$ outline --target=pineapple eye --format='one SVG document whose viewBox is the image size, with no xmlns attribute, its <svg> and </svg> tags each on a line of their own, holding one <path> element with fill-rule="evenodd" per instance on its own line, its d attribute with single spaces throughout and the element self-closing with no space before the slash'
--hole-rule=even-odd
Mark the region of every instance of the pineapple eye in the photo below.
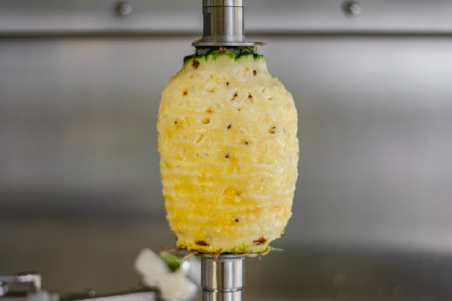
<svg viewBox="0 0 452 301">
<path fill-rule="evenodd" d="M 209 124 L 210 122 L 210 118 L 204 118 L 202 121 L 203 124 Z"/>
<path fill-rule="evenodd" d="M 186 90 L 184 90 L 183 93 L 184 96 L 188 94 L 188 91 Z"/>
<path fill-rule="evenodd" d="M 258 240 L 254 240 L 253 242 L 255 245 L 259 245 L 263 244 L 267 241 L 264 237 L 260 237 Z"/>
<path fill-rule="evenodd" d="M 198 241 L 194 243 L 201 246 L 209 246 L 209 244 L 204 241 Z"/>
<path fill-rule="evenodd" d="M 258 71 L 254 70 L 253 71 L 254 76 L 256 76 L 257 72 Z"/>
<path fill-rule="evenodd" d="M 198 60 L 194 59 L 193 60 L 192 65 L 194 69 L 197 69 L 199 67 L 200 63 Z"/>
<path fill-rule="evenodd" d="M 276 127 L 271 127 L 269 131 L 270 133 L 274 134 L 276 130 Z"/>
<path fill-rule="evenodd" d="M 232 125 L 233 124 L 229 124 L 227 128 L 230 129 Z"/>
</svg>

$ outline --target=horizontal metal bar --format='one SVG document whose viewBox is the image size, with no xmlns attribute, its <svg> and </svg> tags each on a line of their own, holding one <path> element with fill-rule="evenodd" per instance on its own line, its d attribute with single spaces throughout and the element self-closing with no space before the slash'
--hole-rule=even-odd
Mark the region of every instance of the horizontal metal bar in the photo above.
<svg viewBox="0 0 452 301">
<path fill-rule="evenodd" d="M 247 0 L 246 5 L 246 33 L 291 32 L 334 32 L 351 33 L 355 32 L 400 33 L 426 33 L 449 34 L 452 30 L 452 1 L 444 0 L 383 0 L 379 1 L 363 0 L 349 1 L 323 0 L 298 1 L 294 0 Z M 160 0 L 151 1 L 139 0 L 114 1 L 110 0 L 68 0 L 63 2 L 58 0 L 2 0 L 0 4 L 0 33 L 5 34 L 21 32 L 33 33 L 54 32 L 58 34 L 62 32 L 73 32 L 90 34 L 108 31 L 118 32 L 122 31 L 135 32 L 156 32 L 195 33 L 200 37 L 202 33 L 202 16 L 200 8 L 203 3 L 199 0 L 176 0 L 172 1 Z"/>
<path fill-rule="evenodd" d="M 10 283 L 15 282 L 16 278 L 15 276 L 0 276 L 0 283 Z"/>
<path fill-rule="evenodd" d="M 193 41 L 198 38 L 197 34 L 193 32 L 151 32 L 129 31 L 101 31 L 97 32 L 14 32 L 0 33 L 0 39 L 62 39 L 95 38 L 134 38 L 145 39 L 160 38 L 164 37 L 169 38 L 193 37 Z M 452 37 L 452 32 L 331 32 L 286 32 L 282 33 L 276 32 L 251 32 L 246 35 L 248 35 L 251 41 L 261 38 L 271 37 L 274 38 L 305 38 L 314 37 L 318 38 L 351 37 L 383 37 L 426 38 L 448 38 Z"/>
</svg>

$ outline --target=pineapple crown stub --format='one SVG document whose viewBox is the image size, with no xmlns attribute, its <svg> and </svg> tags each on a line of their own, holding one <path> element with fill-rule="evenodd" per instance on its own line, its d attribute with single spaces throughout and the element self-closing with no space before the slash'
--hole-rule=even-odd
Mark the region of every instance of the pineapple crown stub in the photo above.
<svg viewBox="0 0 452 301">
<path fill-rule="evenodd" d="M 254 42 L 245 42 L 244 23 L 244 0 L 203 0 L 203 35 L 202 39 L 191 44 L 196 47 L 220 47 L 218 46 L 229 47 L 255 46 Z"/>
</svg>

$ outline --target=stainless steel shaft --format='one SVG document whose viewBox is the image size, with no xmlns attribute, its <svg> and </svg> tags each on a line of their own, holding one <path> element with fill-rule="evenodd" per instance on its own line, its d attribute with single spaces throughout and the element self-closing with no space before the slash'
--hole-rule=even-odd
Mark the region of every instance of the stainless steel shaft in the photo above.
<svg viewBox="0 0 452 301">
<path fill-rule="evenodd" d="M 192 44 L 197 47 L 232 46 L 254 46 L 255 43 L 245 41 L 244 13 L 244 5 L 243 0 L 203 0 L 203 36 L 201 41 Z"/>
<path fill-rule="evenodd" d="M 202 295 L 202 301 L 242 301 L 242 291 L 244 283 L 244 273 L 245 275 L 244 261 L 245 257 L 238 255 L 220 255 L 216 260 L 212 255 L 202 254 L 201 257 L 201 267 L 202 271 L 201 275 Z"/>
</svg>

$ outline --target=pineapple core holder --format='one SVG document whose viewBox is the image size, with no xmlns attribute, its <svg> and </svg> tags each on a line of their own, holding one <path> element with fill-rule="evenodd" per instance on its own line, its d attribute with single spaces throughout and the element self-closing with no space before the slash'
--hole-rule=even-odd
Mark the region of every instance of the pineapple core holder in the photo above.
<svg viewBox="0 0 452 301">
<path fill-rule="evenodd" d="M 237 301 L 242 300 L 242 290 L 244 283 L 244 256 L 231 254 L 220 255 L 216 259 L 211 255 L 204 254 L 200 255 L 201 260 L 201 274 L 202 296 L 202 301 Z"/>
<path fill-rule="evenodd" d="M 198 49 L 202 49 L 220 47 L 232 47 L 255 46 L 255 42 L 246 42 L 244 32 L 244 0 L 203 0 L 203 35 L 202 39 L 191 44 Z M 220 255 L 216 258 L 207 254 L 200 254 L 201 262 L 201 267 L 202 301 L 243 301 L 242 290 L 244 282 L 244 261 L 245 257 L 241 255 L 229 254 Z"/>
<path fill-rule="evenodd" d="M 244 0 L 203 0 L 203 35 L 202 40 L 194 42 L 192 45 L 198 48 L 211 47 L 230 47 L 251 46 L 255 46 L 255 42 L 246 42 L 244 32 Z"/>
</svg>

